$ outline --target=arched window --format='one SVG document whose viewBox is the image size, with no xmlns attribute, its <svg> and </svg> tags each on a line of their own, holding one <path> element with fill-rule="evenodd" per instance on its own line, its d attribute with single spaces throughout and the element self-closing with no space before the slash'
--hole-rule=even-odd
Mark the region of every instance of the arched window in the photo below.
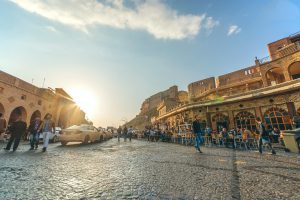
<svg viewBox="0 0 300 200">
<path fill-rule="evenodd" d="M 289 67 L 289 69 L 288 67 L 289 73 L 290 75 L 292 80 L 299 79 L 300 77 L 300 61 L 299 61 L 292 63 Z"/>
<path fill-rule="evenodd" d="M 219 131 L 223 130 L 221 129 L 224 128 L 228 129 L 229 121 L 229 120 L 228 116 L 225 115 L 221 113 L 217 113 L 213 118 L 212 116 L 212 120 L 216 125 L 217 130 Z"/>
<path fill-rule="evenodd" d="M 285 79 L 283 69 L 279 67 L 274 67 L 276 68 L 273 68 L 267 71 L 266 76 L 268 86 L 271 86 L 285 82 Z"/>
<path fill-rule="evenodd" d="M 268 128 L 275 127 L 276 127 L 281 130 L 285 130 L 292 129 L 291 120 L 289 115 L 288 112 L 283 109 L 277 108 L 271 108 L 265 112 L 264 117 L 266 124 Z"/>
<path fill-rule="evenodd" d="M 250 130 L 255 130 L 256 128 L 255 116 L 251 113 L 247 111 L 242 111 L 238 113 L 235 117 L 235 123 L 236 127 L 240 128 L 244 128 Z"/>
</svg>

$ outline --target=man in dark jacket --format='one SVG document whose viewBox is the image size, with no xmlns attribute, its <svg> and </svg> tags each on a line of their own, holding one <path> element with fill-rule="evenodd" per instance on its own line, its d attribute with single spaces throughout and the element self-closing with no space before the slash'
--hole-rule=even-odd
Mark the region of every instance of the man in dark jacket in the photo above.
<svg viewBox="0 0 300 200">
<path fill-rule="evenodd" d="M 122 129 L 120 125 L 119 128 L 118 127 L 117 132 L 118 142 L 120 142 L 120 138 L 122 133 Z"/>
<path fill-rule="evenodd" d="M 269 138 L 269 134 L 265 127 L 265 125 L 264 125 L 259 117 L 257 117 L 256 120 L 258 126 L 259 136 L 260 134 L 259 141 L 259 151 L 262 155 L 262 147 L 263 143 L 264 143 L 268 144 L 271 150 L 273 155 L 276 154 L 276 153 L 272 146 Z"/>
<path fill-rule="evenodd" d="M 13 147 L 13 151 L 16 151 L 17 149 L 22 136 L 26 131 L 27 125 L 23 120 L 22 122 L 21 113 L 17 113 L 17 120 L 11 124 L 9 128 L 9 132 L 11 136 L 7 145 L 5 149 L 5 150 L 9 151 L 11 147 L 12 143 L 14 143 Z"/>
<path fill-rule="evenodd" d="M 128 130 L 126 124 L 123 130 L 124 140 L 125 142 L 127 140 L 127 136 Z"/>
<path fill-rule="evenodd" d="M 30 150 L 37 149 L 38 147 L 40 134 L 38 130 L 39 130 L 40 127 L 42 122 L 40 118 L 38 117 L 34 120 L 33 120 L 29 126 L 28 131 L 30 134 L 30 143 L 31 147 Z"/>
<path fill-rule="evenodd" d="M 199 117 L 197 116 L 195 116 L 195 119 L 192 124 L 193 133 L 194 133 L 196 141 L 195 148 L 201 153 L 203 153 L 200 148 L 200 146 L 202 139 L 202 128 Z"/>
</svg>

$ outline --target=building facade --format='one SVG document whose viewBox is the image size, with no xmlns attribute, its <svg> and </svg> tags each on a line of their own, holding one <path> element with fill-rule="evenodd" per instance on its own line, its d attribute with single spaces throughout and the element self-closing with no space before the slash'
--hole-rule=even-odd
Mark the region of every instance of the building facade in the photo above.
<svg viewBox="0 0 300 200">
<path fill-rule="evenodd" d="M 217 130 L 223 127 L 230 128 L 240 127 L 252 130 L 256 129 L 255 118 L 258 117 L 262 118 L 269 128 L 273 127 L 277 127 L 282 130 L 291 129 L 292 125 L 292 118 L 296 115 L 300 113 L 300 34 L 295 34 L 272 43 L 268 45 L 270 55 L 262 59 L 256 59 L 254 65 L 234 72 L 217 77 L 212 77 L 189 84 L 188 89 L 188 104 L 180 105 L 168 111 L 162 104 L 157 108 L 159 113 L 154 123 L 161 124 L 165 127 L 172 128 L 184 123 L 190 123 L 195 115 L 199 115 L 204 123 Z"/>
<path fill-rule="evenodd" d="M 0 113 L 3 113 L 5 118 L 8 123 L 10 123 L 14 120 L 16 116 L 16 112 L 20 112 L 22 115 L 22 119 L 28 124 L 37 117 L 44 118 L 48 113 L 52 115 L 56 125 L 60 127 L 65 128 L 71 125 L 76 124 L 86 123 L 85 114 L 76 104 L 70 96 L 61 88 L 52 89 L 50 88 L 39 88 L 31 84 L 4 72 L 0 70 Z"/>
<path fill-rule="evenodd" d="M 188 93 L 185 91 L 178 91 L 178 87 L 177 86 L 173 86 L 168 89 L 164 91 L 155 94 L 151 96 L 145 100 L 144 101 L 141 106 L 140 113 L 133 119 L 127 123 L 127 126 L 132 126 L 141 130 L 145 128 L 145 126 L 150 126 L 152 122 L 155 122 L 157 117 L 159 116 L 162 111 L 158 111 L 158 109 L 156 108 L 163 106 L 164 112 L 166 112 L 171 109 L 176 107 L 178 105 L 183 105 L 188 102 Z"/>
</svg>

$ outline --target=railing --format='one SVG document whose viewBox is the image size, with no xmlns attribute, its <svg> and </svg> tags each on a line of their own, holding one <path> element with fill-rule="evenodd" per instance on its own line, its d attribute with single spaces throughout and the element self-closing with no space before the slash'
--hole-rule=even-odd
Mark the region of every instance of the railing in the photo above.
<svg viewBox="0 0 300 200">
<path fill-rule="evenodd" d="M 277 51 L 276 53 L 266 57 L 259 59 L 258 58 L 259 64 L 264 64 L 272 61 L 273 60 L 281 58 L 294 53 L 298 51 L 300 51 L 300 41 L 293 43 L 286 46 L 278 50 Z"/>
<path fill-rule="evenodd" d="M 278 50 L 278 55 L 279 57 L 283 57 L 289 55 L 298 51 L 300 51 L 300 42 L 297 42 L 293 43 L 282 48 L 283 49 Z"/>
<path fill-rule="evenodd" d="M 269 56 L 259 59 L 259 63 L 262 64 L 266 63 L 271 61 L 271 60 L 270 56 Z"/>
</svg>

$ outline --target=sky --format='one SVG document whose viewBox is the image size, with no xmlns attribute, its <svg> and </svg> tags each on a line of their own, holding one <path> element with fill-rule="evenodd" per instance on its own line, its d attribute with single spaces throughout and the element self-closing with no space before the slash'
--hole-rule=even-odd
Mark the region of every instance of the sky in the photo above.
<svg viewBox="0 0 300 200">
<path fill-rule="evenodd" d="M 209 77 L 225 74 L 246 67 L 254 65 L 254 57 L 262 58 L 268 55 L 266 44 L 300 31 L 300 1 L 294 0 L 162 0 L 0 0 L 0 69 L 35 85 L 41 88 L 45 77 L 44 87 L 63 88 L 68 92 L 87 114 L 96 126 L 116 126 L 130 120 L 139 113 L 142 102 L 148 97 L 173 85 L 178 85 L 180 90 L 186 90 L 189 83 Z"/>
</svg>

